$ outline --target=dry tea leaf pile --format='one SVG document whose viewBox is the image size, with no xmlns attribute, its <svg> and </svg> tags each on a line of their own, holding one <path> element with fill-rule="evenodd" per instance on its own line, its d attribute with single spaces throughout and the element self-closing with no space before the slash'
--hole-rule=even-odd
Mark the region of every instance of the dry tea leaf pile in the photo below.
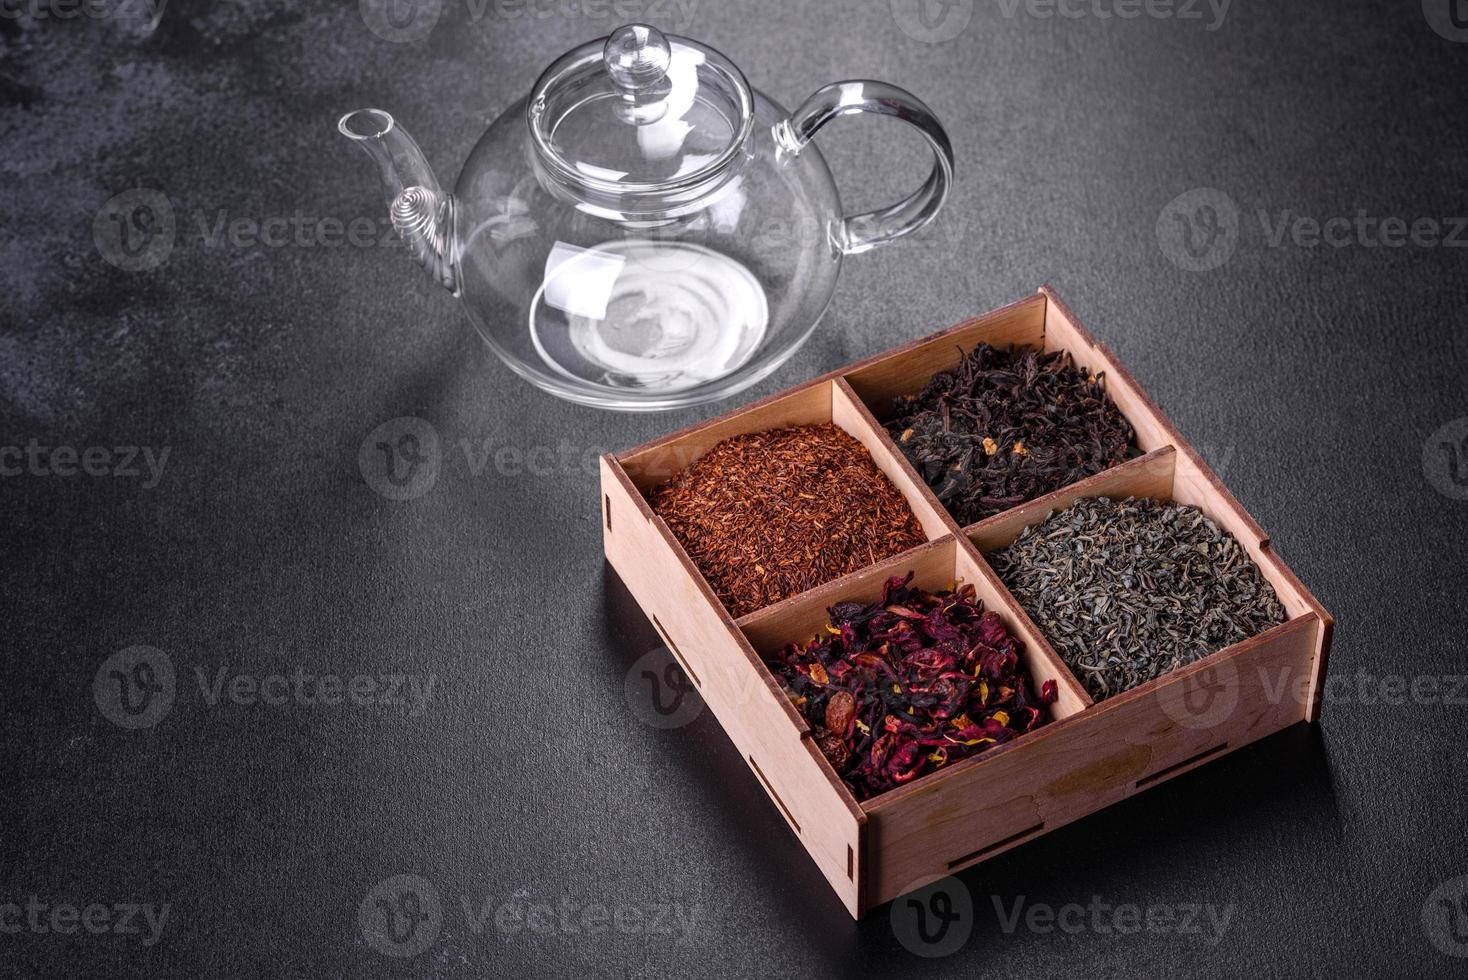
<svg viewBox="0 0 1468 980">
<path fill-rule="evenodd" d="M 923 543 L 923 530 L 900 492 L 876 466 L 861 443 L 834 424 L 798 426 L 738 436 L 720 442 L 675 479 L 650 493 L 650 506 L 664 520 L 735 618 Z"/>
<path fill-rule="evenodd" d="M 990 563 L 1080 681 L 1098 702 L 1284 622 L 1285 612 L 1274 591 L 1242 546 L 1195 507 L 1145 499 L 1114 501 L 1104 497 L 1083 499 L 1025 531 L 1012 545 L 988 555 Z"/>
<path fill-rule="evenodd" d="M 1004 349 L 981 343 L 952 371 L 935 374 L 918 395 L 900 398 L 887 428 L 908 459 L 958 521 L 964 525 L 978 521 L 1102 471 L 1128 458 L 1134 437 L 1131 426 L 1105 392 L 1104 379 L 1076 369 L 1067 351 L 1044 353 L 1031 348 Z"/>
<path fill-rule="evenodd" d="M 804 645 L 791 644 L 767 662 L 811 727 L 817 744 L 858 799 L 867 799 L 1033 730 L 1045 722 L 1043 706 L 1057 700 L 1056 682 L 1047 680 L 1036 696 L 1031 679 L 1019 660 L 1019 646 L 996 613 L 983 610 L 972 585 L 933 594 L 910 586 L 910 575 L 888 579 L 879 603 L 842 602 L 831 608 L 827 633 Z"/>
</svg>

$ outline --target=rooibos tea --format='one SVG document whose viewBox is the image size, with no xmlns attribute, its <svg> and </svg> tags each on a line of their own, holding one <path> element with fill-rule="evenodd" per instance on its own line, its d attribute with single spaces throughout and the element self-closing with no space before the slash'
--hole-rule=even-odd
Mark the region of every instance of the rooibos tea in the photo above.
<svg viewBox="0 0 1468 980">
<path fill-rule="evenodd" d="M 674 480 L 655 489 L 649 496 L 651 507 L 666 523 L 735 618 L 923 543 L 924 535 L 906 500 L 878 468 L 860 442 L 833 424 L 799 426 L 737 436 L 717 444 Z"/>
<path fill-rule="evenodd" d="M 1195 507 L 1144 498 L 1115 501 L 1102 497 L 1083 499 L 1025 531 L 1010 546 L 988 555 L 991 565 L 1092 696 L 1098 702 L 1284 622 L 1285 614 L 1274 590 L 1240 544 Z"/>
<path fill-rule="evenodd" d="M 1076 369 L 1067 351 L 1044 353 L 1031 348 L 1002 349 L 981 343 L 951 371 L 936 374 L 918 394 L 899 398 L 887 428 L 909 460 L 960 524 L 973 523 L 1102 471 L 1126 459 L 1133 444 L 1133 429 L 1105 392 L 1104 378 Z"/>
<path fill-rule="evenodd" d="M 1047 680 L 1036 696 L 1029 676 L 1019 659 L 1019 645 L 996 613 L 984 611 L 972 585 L 933 594 L 911 586 L 912 573 L 887 580 L 882 599 L 875 603 L 845 602 L 832 607 L 826 633 L 805 644 L 792 644 L 766 660 L 797 708 L 811 725 L 816 743 L 858 799 L 866 799 L 1032 730 L 1045 722 L 1044 706 L 1057 700 L 1056 682 Z"/>
</svg>

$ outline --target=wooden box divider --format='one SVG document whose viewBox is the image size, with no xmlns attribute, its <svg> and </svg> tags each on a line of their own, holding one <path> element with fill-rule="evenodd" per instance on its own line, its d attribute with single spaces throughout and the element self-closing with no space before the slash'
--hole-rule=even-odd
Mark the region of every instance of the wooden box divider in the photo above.
<svg viewBox="0 0 1468 980">
<path fill-rule="evenodd" d="M 601 458 L 605 553 L 781 814 L 853 917 L 937 878 L 980 862 L 1294 723 L 1316 720 L 1333 622 L 1279 557 L 1267 536 L 1105 346 L 1096 342 L 1047 286 L 1033 296 L 616 456 Z M 816 746 L 809 726 L 785 695 L 761 656 L 820 632 L 835 601 L 877 599 L 887 577 L 909 573 L 928 590 L 968 581 L 1024 645 L 1024 660 L 1037 684 L 1055 679 L 1059 693 L 1046 726 L 880 796 L 858 803 Z M 1147 496 L 1196 505 L 1242 543 L 1281 598 L 1290 619 L 1275 628 L 1131 690 L 1096 703 L 983 557 L 1058 510 L 1086 496 Z M 741 433 L 830 421 L 854 436 L 909 502 L 928 539 L 925 544 L 734 620 L 644 496 L 722 440 Z M 1137 431 L 1138 457 L 968 527 L 960 527 L 905 458 L 882 424 L 898 396 L 913 393 L 979 342 L 1066 349 L 1080 366 L 1105 377 L 1106 389 Z"/>
<path fill-rule="evenodd" d="M 1062 510 L 1078 500 L 1090 497 L 1164 497 L 1172 491 L 1176 452 L 1170 445 L 1129 460 L 1114 467 L 969 526 L 964 532 L 983 553 L 1009 545 L 1025 527 L 1039 523 L 1056 511 Z"/>
<path fill-rule="evenodd" d="M 609 455 L 602 459 L 602 477 L 609 523 L 603 533 L 607 556 L 734 745 L 853 917 L 859 914 L 858 888 L 862 872 L 862 827 L 867 817 L 810 738 L 810 730 L 665 525 L 650 509 L 639 490 Z"/>
<path fill-rule="evenodd" d="M 879 468 L 904 494 L 930 541 L 956 533 L 960 529 L 926 484 L 892 442 L 888 434 L 842 378 L 831 381 L 833 422 L 856 437 L 868 451 Z"/>
</svg>

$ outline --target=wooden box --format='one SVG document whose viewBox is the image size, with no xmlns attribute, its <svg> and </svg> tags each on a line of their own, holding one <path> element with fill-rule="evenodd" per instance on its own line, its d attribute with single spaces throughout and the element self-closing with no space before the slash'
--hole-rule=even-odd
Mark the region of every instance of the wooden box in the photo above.
<svg viewBox="0 0 1468 980">
<path fill-rule="evenodd" d="M 1316 721 L 1333 620 L 1281 560 L 1267 536 L 1105 347 L 1094 339 L 1047 287 L 1037 295 L 632 450 L 601 458 L 605 554 L 784 818 L 853 916 L 1029 840 L 1302 720 Z M 859 803 L 816 747 L 807 724 L 782 693 L 760 654 L 815 635 L 826 621 L 826 608 L 839 600 L 876 598 L 886 577 L 912 570 L 919 585 L 941 589 L 957 578 L 974 584 L 986 607 L 998 611 L 1024 646 L 1028 668 L 1037 683 L 1055 678 L 1060 692 L 1049 723 L 994 749 Z M 1148 683 L 1095 704 L 983 559 L 985 554 L 1079 497 L 1155 496 L 1197 506 L 1241 541 L 1275 589 L 1290 618 L 1281 625 Z M 734 620 L 643 495 L 736 433 L 831 421 L 857 438 L 910 503 L 929 541 L 910 551 Z M 1068 349 L 1078 365 L 1105 376 L 1108 392 L 1133 425 L 1142 456 L 967 528 L 954 523 L 879 424 L 897 395 L 911 393 L 979 342 Z"/>
</svg>

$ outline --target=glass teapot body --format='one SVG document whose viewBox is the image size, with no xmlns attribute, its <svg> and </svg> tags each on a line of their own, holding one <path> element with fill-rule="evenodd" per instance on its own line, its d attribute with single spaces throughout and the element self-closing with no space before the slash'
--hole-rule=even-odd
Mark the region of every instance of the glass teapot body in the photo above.
<svg viewBox="0 0 1468 980">
<path fill-rule="evenodd" d="M 711 401 L 747 387 L 774 371 L 809 336 L 832 297 L 842 258 L 840 201 L 830 172 L 818 152 L 776 156 L 772 130 L 787 114 L 755 92 L 755 123 L 739 172 L 693 201 L 656 215 L 612 213 L 554 194 L 536 168 L 522 101 L 502 115 L 476 146 L 456 187 L 461 292 L 476 327 L 495 352 L 527 380 L 562 397 L 604 406 L 660 408 Z"/>
<path fill-rule="evenodd" d="M 790 357 L 814 329 L 833 294 L 843 257 L 904 236 L 931 220 L 945 197 L 953 163 L 947 137 L 925 106 L 900 89 L 875 82 L 843 82 L 821 89 L 792 115 L 752 88 L 726 59 L 704 46 L 634 25 L 568 53 L 548 68 L 531 92 L 500 115 L 472 150 L 450 197 L 438 186 L 412 139 L 384 112 L 366 109 L 343 118 L 340 128 L 377 159 L 387 187 L 393 222 L 425 269 L 461 297 L 479 334 L 517 374 L 546 391 L 575 402 L 625 410 L 658 410 L 714 401 L 754 384 Z M 916 125 L 934 148 L 935 163 L 927 182 L 908 199 L 884 211 L 844 218 L 832 174 L 810 140 L 823 123 L 840 114 L 862 111 L 897 115 Z"/>
</svg>

